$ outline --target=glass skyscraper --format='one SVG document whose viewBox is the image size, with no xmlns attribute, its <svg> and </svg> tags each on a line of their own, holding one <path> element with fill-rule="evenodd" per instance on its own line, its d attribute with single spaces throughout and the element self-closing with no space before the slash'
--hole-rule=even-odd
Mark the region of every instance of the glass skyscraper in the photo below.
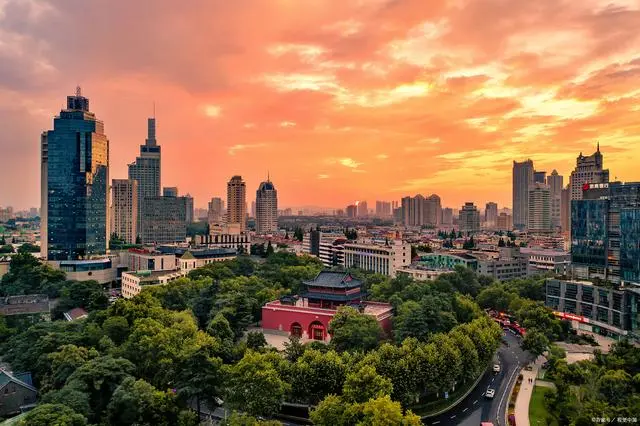
<svg viewBox="0 0 640 426">
<path fill-rule="evenodd" d="M 104 124 L 96 118 L 95 114 L 89 111 L 89 99 L 83 97 L 78 86 L 75 96 L 67 96 L 67 106 L 54 120 L 53 129 L 43 133 L 41 137 L 42 205 L 42 255 L 49 260 L 75 260 L 106 253 L 108 234 L 109 141 L 104 133 Z"/>
</svg>

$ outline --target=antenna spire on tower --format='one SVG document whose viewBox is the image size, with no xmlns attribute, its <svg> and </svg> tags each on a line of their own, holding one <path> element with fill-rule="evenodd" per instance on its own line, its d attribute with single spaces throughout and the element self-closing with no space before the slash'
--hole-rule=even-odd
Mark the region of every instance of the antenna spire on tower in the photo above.
<svg viewBox="0 0 640 426">
<path fill-rule="evenodd" d="M 77 97 L 81 97 L 82 96 L 81 92 L 81 88 L 80 85 L 77 85 L 76 90 L 76 95 Z"/>
</svg>

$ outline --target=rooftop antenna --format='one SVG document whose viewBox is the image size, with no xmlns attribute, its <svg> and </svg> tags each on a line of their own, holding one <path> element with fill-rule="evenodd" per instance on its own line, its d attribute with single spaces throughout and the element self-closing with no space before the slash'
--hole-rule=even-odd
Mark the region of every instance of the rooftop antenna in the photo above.
<svg viewBox="0 0 640 426">
<path fill-rule="evenodd" d="M 77 85 L 76 90 L 76 97 L 80 97 L 82 96 L 81 92 L 81 88 L 80 85 Z"/>
<path fill-rule="evenodd" d="M 270 182 L 270 174 L 268 170 L 268 174 L 267 181 Z"/>
<path fill-rule="evenodd" d="M 597 141 L 597 152 L 601 151 L 600 150 L 599 145 L 599 141 Z"/>
<path fill-rule="evenodd" d="M 155 101 L 153 101 L 153 117 L 155 120 L 155 117 L 156 113 L 155 115 L 156 110 L 155 105 Z"/>
</svg>

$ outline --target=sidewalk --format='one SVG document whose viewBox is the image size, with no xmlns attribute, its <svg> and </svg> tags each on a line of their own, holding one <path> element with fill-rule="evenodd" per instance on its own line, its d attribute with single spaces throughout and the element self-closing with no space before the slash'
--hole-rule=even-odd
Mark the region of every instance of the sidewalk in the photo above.
<svg viewBox="0 0 640 426">
<path fill-rule="evenodd" d="M 522 368 L 521 372 L 523 379 L 516 401 L 515 408 L 515 418 L 517 426 L 530 426 L 529 419 L 529 404 L 537 376 L 540 368 L 545 359 L 543 356 L 540 356 L 533 365 L 532 371 L 528 371 Z M 531 384 L 529 381 L 531 379 Z"/>
</svg>

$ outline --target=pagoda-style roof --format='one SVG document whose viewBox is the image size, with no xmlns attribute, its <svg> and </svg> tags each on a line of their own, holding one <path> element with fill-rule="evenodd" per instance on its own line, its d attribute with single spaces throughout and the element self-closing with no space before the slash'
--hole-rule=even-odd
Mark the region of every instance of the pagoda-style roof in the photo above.
<svg viewBox="0 0 640 426">
<path fill-rule="evenodd" d="M 313 280 L 303 281 L 303 284 L 309 287 L 318 287 L 333 288 L 348 289 L 362 286 L 362 281 L 355 278 L 349 273 L 328 271 L 321 271 Z"/>
</svg>

